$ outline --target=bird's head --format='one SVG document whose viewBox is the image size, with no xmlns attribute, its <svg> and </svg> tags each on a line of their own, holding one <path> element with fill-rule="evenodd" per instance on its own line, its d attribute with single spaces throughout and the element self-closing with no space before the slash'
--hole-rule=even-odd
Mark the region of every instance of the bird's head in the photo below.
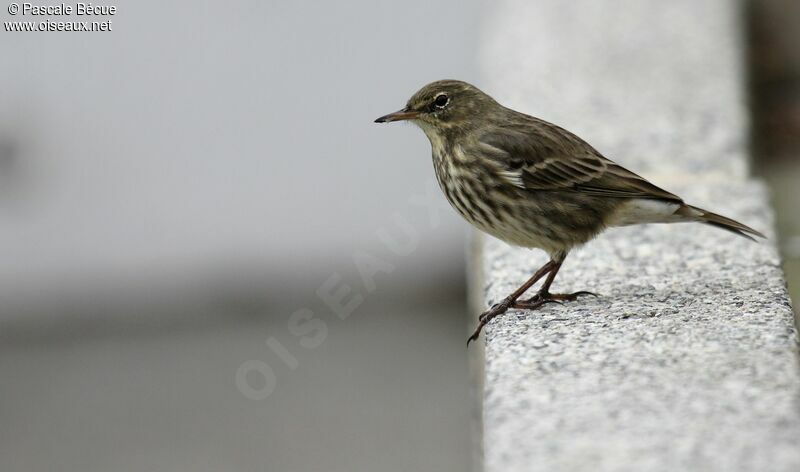
<svg viewBox="0 0 800 472">
<path fill-rule="evenodd" d="M 493 99 L 472 85 L 465 82 L 454 80 L 441 80 L 425 85 L 410 98 L 404 108 L 396 112 L 381 117 L 375 120 L 376 124 L 404 120 L 409 120 L 417 124 L 427 133 L 443 133 L 450 129 L 465 129 L 475 122 L 475 117 L 484 115 L 494 106 L 499 106 Z"/>
</svg>

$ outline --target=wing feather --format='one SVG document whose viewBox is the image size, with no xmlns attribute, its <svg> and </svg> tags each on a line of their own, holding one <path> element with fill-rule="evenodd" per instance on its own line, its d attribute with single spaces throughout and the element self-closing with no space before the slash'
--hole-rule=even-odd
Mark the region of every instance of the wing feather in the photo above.
<svg viewBox="0 0 800 472">
<path fill-rule="evenodd" d="M 660 199 L 681 202 L 679 197 L 652 184 L 642 177 L 605 158 L 587 143 L 563 128 L 520 113 L 516 120 L 495 127 L 478 138 L 478 147 L 482 154 L 490 158 L 499 168 L 498 174 L 518 187 L 533 191 L 562 190 L 579 192 L 589 195 L 617 198 L 637 198 Z"/>
</svg>

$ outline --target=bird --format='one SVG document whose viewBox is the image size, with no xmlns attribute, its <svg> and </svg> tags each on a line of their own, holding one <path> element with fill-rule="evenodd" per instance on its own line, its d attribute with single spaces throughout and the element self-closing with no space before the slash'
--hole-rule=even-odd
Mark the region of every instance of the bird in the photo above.
<svg viewBox="0 0 800 472">
<path fill-rule="evenodd" d="M 607 158 L 576 134 L 549 122 L 505 107 L 473 85 L 459 80 L 439 80 L 426 85 L 413 94 L 401 110 L 376 118 L 375 123 L 410 121 L 420 127 L 431 143 L 433 165 L 438 184 L 451 206 L 468 222 L 479 230 L 511 245 L 544 250 L 550 259 L 516 290 L 480 314 L 477 327 L 466 343 L 477 340 L 484 326 L 496 317 L 513 308 L 534 310 L 546 304 L 573 301 L 584 295 L 598 295 L 588 291 L 560 294 L 550 292 L 551 286 L 569 252 L 593 239 L 608 228 L 653 223 L 699 222 L 729 231 L 752 240 L 766 237 L 761 233 L 732 219 L 685 203 L 682 198 L 661 188 Z M 524 293 L 544 277 L 542 285 L 532 298 L 521 300 Z"/>
</svg>

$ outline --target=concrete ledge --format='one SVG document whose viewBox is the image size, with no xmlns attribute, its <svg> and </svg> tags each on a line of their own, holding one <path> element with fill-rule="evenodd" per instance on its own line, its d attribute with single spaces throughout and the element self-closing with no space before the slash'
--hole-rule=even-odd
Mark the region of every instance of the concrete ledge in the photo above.
<svg viewBox="0 0 800 472">
<path fill-rule="evenodd" d="M 642 471 L 793 471 L 800 470 L 800 375 L 795 327 L 772 231 L 772 217 L 763 185 L 746 177 L 746 116 L 743 109 L 740 37 L 737 3 L 720 0 L 663 2 L 652 0 L 629 2 L 585 0 L 567 3 L 548 0 L 534 3 L 505 1 L 493 7 L 483 56 L 490 94 L 498 91 L 501 102 L 554 121 L 578 132 L 613 160 L 644 173 L 657 184 L 684 197 L 690 203 L 730 216 L 767 233 L 770 240 L 757 244 L 716 229 L 696 224 L 656 225 L 614 229 L 569 256 L 554 285 L 554 291 L 590 290 L 603 295 L 559 306 L 548 306 L 536 313 L 513 310 L 486 327 L 482 377 L 484 466 L 486 471 Z M 547 260 L 542 252 L 510 247 L 492 238 L 484 238 L 473 262 L 482 276 L 472 295 L 485 307 L 507 295 Z"/>
<path fill-rule="evenodd" d="M 774 246 L 757 244 L 715 229 L 685 225 L 653 225 L 648 227 L 613 230 L 569 257 L 553 289 L 559 291 L 592 290 L 603 296 L 546 308 L 535 313 L 513 310 L 486 327 L 484 410 L 484 440 L 487 470 L 800 470 L 800 412 L 798 401 L 800 382 L 792 314 Z M 488 239 L 482 255 L 488 304 L 500 299 L 525 280 L 531 270 L 547 261 L 544 255 Z M 725 190 L 718 188 L 710 198 L 697 198 L 764 229 L 772 226 L 761 185 L 742 182 Z M 691 197 L 690 189 L 676 189 Z"/>
</svg>

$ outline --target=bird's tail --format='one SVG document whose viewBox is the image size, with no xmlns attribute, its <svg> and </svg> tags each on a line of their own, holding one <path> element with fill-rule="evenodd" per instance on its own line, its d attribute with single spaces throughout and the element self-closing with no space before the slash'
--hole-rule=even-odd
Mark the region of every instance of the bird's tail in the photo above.
<svg viewBox="0 0 800 472">
<path fill-rule="evenodd" d="M 696 207 L 688 205 L 684 205 L 675 212 L 695 221 L 697 221 L 726 230 L 749 239 L 755 241 L 754 236 L 762 238 L 767 238 L 763 234 L 741 223 L 734 220 L 712 212 Z"/>
</svg>

